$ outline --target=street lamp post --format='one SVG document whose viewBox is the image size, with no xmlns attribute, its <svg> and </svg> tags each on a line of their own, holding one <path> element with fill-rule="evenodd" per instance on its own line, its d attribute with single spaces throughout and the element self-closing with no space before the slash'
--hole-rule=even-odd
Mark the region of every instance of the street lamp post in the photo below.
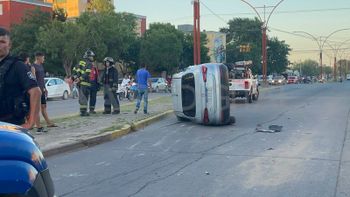
<svg viewBox="0 0 350 197">
<path fill-rule="evenodd" d="M 332 48 L 334 56 L 334 62 L 333 75 L 333 79 L 336 80 L 337 70 L 337 57 L 338 53 L 341 49 L 341 46 L 345 44 L 345 43 L 350 41 L 350 39 L 344 41 L 338 45 L 336 45 L 332 46 L 331 44 L 327 42 L 328 45 Z M 342 29 L 342 31 L 345 30 L 350 30 L 350 28 L 346 29 Z M 337 32 L 340 30 L 336 31 Z"/>
<path fill-rule="evenodd" d="M 312 38 L 318 45 L 320 52 L 320 60 L 321 76 L 321 80 L 323 77 L 323 64 L 322 66 L 323 62 L 322 64 L 323 58 L 323 49 L 324 45 L 331 36 L 336 33 L 341 31 L 350 30 L 350 28 L 343 28 L 345 29 L 340 29 L 336 30 L 331 33 L 322 41 L 321 37 L 320 36 L 318 40 L 316 37 L 309 33 L 304 31 L 294 31 L 294 33 L 302 33 L 306 34 Z M 335 60 L 336 62 L 336 57 Z"/>
<path fill-rule="evenodd" d="M 268 23 L 270 18 L 272 14 L 275 10 L 284 0 L 280 0 L 275 6 L 265 6 L 265 5 L 262 7 L 255 7 L 246 0 L 240 0 L 250 6 L 255 12 L 259 18 L 261 23 L 262 23 L 262 64 L 262 68 L 264 83 L 266 86 L 267 82 L 267 36 L 266 32 Z M 257 8 L 263 8 L 264 10 L 264 17 L 263 19 L 257 10 Z M 266 20 L 266 8 L 273 8 L 269 15 Z"/>
</svg>

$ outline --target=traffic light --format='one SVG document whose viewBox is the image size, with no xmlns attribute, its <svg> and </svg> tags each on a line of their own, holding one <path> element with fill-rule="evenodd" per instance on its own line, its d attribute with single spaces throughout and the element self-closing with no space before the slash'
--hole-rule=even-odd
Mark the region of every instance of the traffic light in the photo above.
<svg viewBox="0 0 350 197">
<path fill-rule="evenodd" d="M 239 46 L 240 50 L 240 52 L 250 52 L 251 50 L 251 48 L 249 44 L 245 45 L 241 45 Z"/>
</svg>

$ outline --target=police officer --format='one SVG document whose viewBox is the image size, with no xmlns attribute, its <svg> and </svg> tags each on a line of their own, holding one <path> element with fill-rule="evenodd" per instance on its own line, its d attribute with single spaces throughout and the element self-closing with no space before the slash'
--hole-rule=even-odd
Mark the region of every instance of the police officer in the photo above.
<svg viewBox="0 0 350 197">
<path fill-rule="evenodd" d="M 28 129 L 32 128 L 36 120 L 39 115 L 41 92 L 37 84 L 35 77 L 28 67 L 24 63 L 24 62 L 10 55 L 11 42 L 10 39 L 10 34 L 5 28 L 0 28 L 0 121 L 16 124 Z M 28 120 L 25 124 L 25 118 L 29 114 Z"/>
<path fill-rule="evenodd" d="M 104 110 L 103 114 L 119 114 L 120 112 L 120 107 L 118 97 L 116 91 L 117 93 L 118 85 L 118 72 L 116 68 L 114 66 L 114 62 L 113 58 L 107 56 L 104 60 L 105 69 L 104 70 L 101 77 L 101 81 L 103 85 L 104 89 Z M 111 105 L 113 105 L 113 112 L 111 112 Z"/>
<path fill-rule="evenodd" d="M 76 67 L 73 68 L 73 80 L 78 84 L 79 94 L 80 114 L 82 116 L 89 116 L 89 114 L 87 111 L 88 100 L 90 93 L 90 85 L 91 87 L 90 79 L 90 75 L 95 55 L 93 51 L 89 50 L 87 50 L 84 54 L 83 58 Z"/>
</svg>

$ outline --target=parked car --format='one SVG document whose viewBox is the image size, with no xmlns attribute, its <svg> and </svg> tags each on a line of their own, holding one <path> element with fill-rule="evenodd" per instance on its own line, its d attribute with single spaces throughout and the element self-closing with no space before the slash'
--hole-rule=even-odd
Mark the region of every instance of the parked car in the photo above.
<svg viewBox="0 0 350 197">
<path fill-rule="evenodd" d="M 298 77 L 296 76 L 288 76 L 288 77 L 287 83 L 290 84 L 294 84 L 298 83 Z"/>
<path fill-rule="evenodd" d="M 68 99 L 68 98 L 71 93 L 71 91 L 69 85 L 63 80 L 59 78 L 45 78 L 45 86 L 48 92 L 47 98 L 49 99 L 52 98 L 58 98 L 60 97 L 65 100 Z"/>
<path fill-rule="evenodd" d="M 350 80 L 350 74 L 347 74 L 346 76 L 346 80 Z"/>
<path fill-rule="evenodd" d="M 54 187 L 46 160 L 44 158 L 42 153 L 33 138 L 28 132 L 27 130 L 15 125 L 2 122 L 0 122 L 0 192 L 0 196 L 27 197 L 54 197 Z"/>
<path fill-rule="evenodd" d="M 168 86 L 167 81 L 163 78 L 159 77 L 157 78 L 150 78 L 151 82 L 151 87 L 150 87 L 152 91 L 158 92 L 162 91 L 167 92 L 168 90 Z"/>
<path fill-rule="evenodd" d="M 207 64 L 197 65 L 188 67 L 185 71 L 173 75 L 172 86 L 172 97 L 175 114 L 179 120 L 190 120 L 194 122 L 202 124 L 219 125 L 234 123 L 234 118 L 230 116 L 229 84 L 228 79 L 228 68 L 223 64 L 219 64 L 209 63 Z"/>
<path fill-rule="evenodd" d="M 272 78 L 271 84 L 274 85 L 285 85 L 287 83 L 285 78 L 283 77 L 285 76 L 276 76 Z"/>
</svg>

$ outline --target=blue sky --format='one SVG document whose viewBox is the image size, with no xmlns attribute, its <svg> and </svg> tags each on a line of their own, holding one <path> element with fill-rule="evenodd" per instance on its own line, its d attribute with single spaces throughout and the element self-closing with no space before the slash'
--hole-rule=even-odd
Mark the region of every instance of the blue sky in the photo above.
<svg viewBox="0 0 350 197">
<path fill-rule="evenodd" d="M 336 30 L 346 28 L 350 28 L 350 0 L 284 0 L 271 16 L 268 26 L 270 30 L 268 35 L 277 37 L 281 40 L 285 40 L 295 51 L 291 53 L 290 61 L 301 61 L 305 59 L 310 58 L 318 61 L 317 42 L 305 38 L 278 31 L 281 30 L 289 32 L 298 31 L 305 31 L 317 37 L 322 36 L 326 36 Z M 141 15 L 147 16 L 147 23 L 160 22 L 168 22 L 174 25 L 183 24 L 192 24 L 193 7 L 190 0 L 115 0 L 115 4 L 117 12 L 130 12 Z M 201 9 L 201 29 L 209 31 L 217 31 L 222 27 L 226 27 L 229 20 L 235 17 L 245 17 L 252 18 L 256 16 L 255 12 L 247 5 L 239 0 L 199 0 L 202 2 Z M 350 30 L 346 30 L 333 35 L 328 39 L 335 44 L 350 39 Z M 255 7 L 270 6 L 277 4 L 280 0 L 246 0 Z M 328 64 L 332 63 L 330 57 L 334 56 L 332 51 L 328 50 L 329 46 L 325 45 L 325 59 L 324 63 Z M 338 56 L 341 55 L 350 59 L 350 49 L 344 52 L 339 52 Z M 342 48 L 350 47 L 350 41 L 344 44 Z M 207 9 L 206 6 L 210 8 L 217 16 Z M 262 9 L 257 10 L 263 15 Z M 272 8 L 267 8 L 268 13 Z"/>
</svg>

